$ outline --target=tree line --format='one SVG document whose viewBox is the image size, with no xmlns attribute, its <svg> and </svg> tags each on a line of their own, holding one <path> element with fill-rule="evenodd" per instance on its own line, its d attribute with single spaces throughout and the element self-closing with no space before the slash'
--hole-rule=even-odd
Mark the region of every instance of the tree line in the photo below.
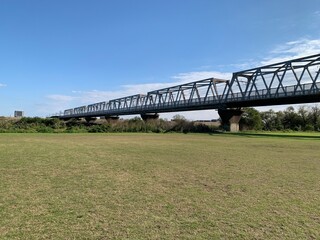
<svg viewBox="0 0 320 240">
<path fill-rule="evenodd" d="M 54 118 L 24 117 L 19 119 L 0 117 L 0 132 L 23 132 L 62 133 L 111 132 L 146 132 L 163 133 L 167 132 L 198 133 L 211 133 L 220 132 L 225 130 L 223 125 L 219 126 L 198 122 L 189 121 L 181 115 L 175 115 L 172 120 L 158 119 L 152 119 L 144 122 L 139 116 L 131 119 L 123 119 L 115 121 L 109 121 L 101 119 L 97 121 L 87 122 L 83 120 L 73 119 L 65 121 Z M 320 131 L 320 107 L 316 105 L 311 107 L 307 106 L 301 106 L 296 109 L 291 106 L 282 111 L 276 111 L 272 110 L 264 111 L 259 111 L 254 108 L 243 108 L 244 112 L 240 121 L 240 130 L 247 130 L 282 131 Z"/>
<path fill-rule="evenodd" d="M 313 106 L 301 106 L 296 109 L 291 106 L 282 111 L 275 111 L 271 109 L 267 111 L 259 111 L 253 108 L 245 108 L 242 117 L 240 121 L 240 127 L 244 130 L 254 130 L 277 131 L 289 130 L 296 131 L 320 131 L 320 107 L 317 105 Z"/>
<path fill-rule="evenodd" d="M 164 119 L 151 119 L 147 121 L 143 121 L 140 117 L 129 119 L 112 120 L 108 121 L 103 119 L 87 122 L 85 120 L 77 119 L 72 119 L 68 121 L 65 121 L 54 118 L 25 117 L 18 119 L 0 118 L 0 132 L 35 133 L 39 132 L 42 133 L 96 133 L 136 132 L 152 132 L 156 133 L 175 132 L 189 133 L 187 132 L 202 133 L 212 133 L 220 130 L 219 128 L 214 126 L 209 126 L 205 124 L 201 124 L 186 120 L 182 115 L 176 115 L 171 122 Z"/>
</svg>

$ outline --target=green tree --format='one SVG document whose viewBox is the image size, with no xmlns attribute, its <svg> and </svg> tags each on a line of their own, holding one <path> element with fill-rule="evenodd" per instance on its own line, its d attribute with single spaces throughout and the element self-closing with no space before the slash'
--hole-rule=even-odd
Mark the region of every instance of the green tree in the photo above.
<svg viewBox="0 0 320 240">
<path fill-rule="evenodd" d="M 294 108 L 291 106 L 290 105 L 284 112 L 283 111 L 284 115 L 282 122 L 284 127 L 284 129 L 289 129 L 293 130 L 298 131 L 302 130 L 302 120 L 300 116 L 296 113 Z"/>
<path fill-rule="evenodd" d="M 250 130 L 262 130 L 263 126 L 263 124 L 261 116 L 258 110 L 257 110 L 253 108 L 244 108 L 244 112 L 242 116 L 240 121 L 240 125 L 245 126 Z"/>
</svg>

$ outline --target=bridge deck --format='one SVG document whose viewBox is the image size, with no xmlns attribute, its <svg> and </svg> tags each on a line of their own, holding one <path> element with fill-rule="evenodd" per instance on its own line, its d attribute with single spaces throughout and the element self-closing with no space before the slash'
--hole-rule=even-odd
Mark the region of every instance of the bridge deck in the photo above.
<svg viewBox="0 0 320 240">
<path fill-rule="evenodd" d="M 105 102 L 101 102 L 66 110 L 61 114 L 54 116 L 63 119 L 71 118 L 127 115 L 138 114 L 201 110 L 210 109 L 233 108 L 238 108 L 252 106 L 262 106 L 288 104 L 320 102 L 320 82 L 319 80 L 320 54 L 315 55 L 252 69 L 235 73 L 230 80 L 211 78 L 153 91 L 149 92 L 145 95 L 139 94 L 112 100 Z"/>
</svg>

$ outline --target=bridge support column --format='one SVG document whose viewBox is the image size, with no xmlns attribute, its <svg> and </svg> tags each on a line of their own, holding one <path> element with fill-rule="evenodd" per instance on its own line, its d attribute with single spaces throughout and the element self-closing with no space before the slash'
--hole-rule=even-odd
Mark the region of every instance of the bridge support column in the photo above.
<svg viewBox="0 0 320 240">
<path fill-rule="evenodd" d="M 115 122 L 119 120 L 119 116 L 114 115 L 112 116 L 105 116 L 106 122 L 107 120 L 110 124 L 110 122 Z"/>
<path fill-rule="evenodd" d="M 239 130 L 239 122 L 241 118 L 243 111 L 238 109 L 218 109 L 218 113 L 222 121 L 222 125 L 226 126 L 228 131 L 233 132 L 238 132 Z"/>
<path fill-rule="evenodd" d="M 73 118 L 58 118 L 61 120 L 65 122 L 69 121 Z"/>
<path fill-rule="evenodd" d="M 159 118 L 159 114 L 157 113 L 144 113 L 146 114 L 141 114 L 141 118 L 145 121 L 152 119 L 157 119 Z"/>
<path fill-rule="evenodd" d="M 89 123 L 90 121 L 94 121 L 98 118 L 94 117 L 85 117 L 86 122 Z"/>
</svg>

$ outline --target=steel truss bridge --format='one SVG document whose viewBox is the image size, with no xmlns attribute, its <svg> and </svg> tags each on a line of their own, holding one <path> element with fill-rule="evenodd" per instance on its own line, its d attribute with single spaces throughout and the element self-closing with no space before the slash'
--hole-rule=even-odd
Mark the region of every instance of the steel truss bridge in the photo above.
<svg viewBox="0 0 320 240">
<path fill-rule="evenodd" d="M 320 70 L 320 54 L 305 57 L 251 69 L 233 73 L 231 79 L 210 78 L 202 80 L 156 90 L 143 94 L 134 95 L 65 110 L 65 111 L 53 116 L 62 119 L 78 118 L 107 117 L 138 114 L 144 115 L 171 112 L 213 109 L 239 109 L 242 107 L 290 104 L 320 102 L 320 82 L 319 78 Z"/>
</svg>

